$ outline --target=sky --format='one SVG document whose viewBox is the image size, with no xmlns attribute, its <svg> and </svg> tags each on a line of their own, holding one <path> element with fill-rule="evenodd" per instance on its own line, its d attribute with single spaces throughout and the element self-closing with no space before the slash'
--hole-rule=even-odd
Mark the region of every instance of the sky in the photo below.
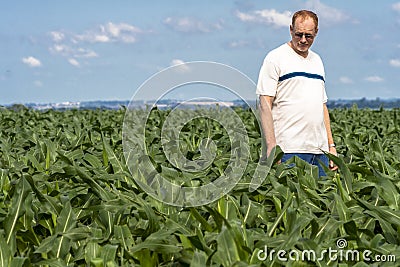
<svg viewBox="0 0 400 267">
<path fill-rule="evenodd" d="M 326 75 L 326 88 L 329 99 L 390 98 L 400 98 L 400 1 L 353 0 L 349 1 L 307 0 L 274 1 L 260 0 L 215 1 L 207 0 L 158 0 L 118 1 L 72 0 L 68 1 L 54 0 L 29 1 L 3 0 L 0 9 L 0 105 L 16 103 L 44 103 L 104 100 L 129 100 L 147 80 L 168 67 L 194 61 L 209 61 L 224 64 L 238 70 L 256 83 L 260 67 L 265 56 L 269 51 L 290 40 L 289 29 L 292 14 L 298 9 L 308 9 L 317 13 L 320 21 L 318 35 L 311 49 L 323 58 Z M 149 88 L 141 94 L 143 98 L 155 99 L 160 96 Z M 185 96 L 190 98 L 190 92 L 203 90 L 194 86 L 188 86 Z M 254 92 L 249 92 L 245 98 L 256 97 Z"/>
</svg>

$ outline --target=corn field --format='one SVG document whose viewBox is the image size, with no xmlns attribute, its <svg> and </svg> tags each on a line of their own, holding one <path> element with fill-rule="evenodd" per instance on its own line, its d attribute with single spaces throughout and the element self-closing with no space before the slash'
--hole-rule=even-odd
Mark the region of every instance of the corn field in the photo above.
<svg viewBox="0 0 400 267">
<path fill-rule="evenodd" d="M 331 110 L 331 125 L 339 156 L 331 158 L 339 168 L 338 172 L 327 171 L 327 177 L 319 178 L 315 168 L 296 158 L 284 164 L 274 164 L 261 186 L 253 192 L 249 192 L 249 184 L 260 155 L 261 140 L 259 128 L 252 113 L 239 108 L 234 110 L 245 124 L 250 146 L 249 160 L 243 176 L 230 193 L 205 206 L 181 208 L 163 204 L 145 193 L 137 183 L 125 163 L 122 144 L 122 126 L 125 110 L 94 110 L 38 111 L 27 109 L 16 111 L 0 109 L 0 266 L 274 266 L 400 266 L 400 109 L 373 110 L 353 108 Z M 163 153 L 160 138 L 160 129 L 169 112 L 153 109 L 146 131 L 147 148 L 157 171 L 182 185 L 191 186 L 208 183 L 223 173 L 229 160 L 231 145 L 225 130 L 217 122 L 199 118 L 190 122 L 182 129 L 180 148 L 189 160 L 199 158 L 199 142 L 206 137 L 211 138 L 217 146 L 214 162 L 201 173 L 188 176 L 171 166 Z M 330 248 L 361 252 L 358 258 L 320 256 Z M 305 251 L 314 251 L 318 257 L 292 259 Z M 279 250 L 286 251 L 286 259 L 276 254 Z M 276 153 L 276 162 L 283 153 Z M 275 254 L 266 254 L 266 248 Z M 362 251 L 372 252 L 366 256 Z"/>
</svg>

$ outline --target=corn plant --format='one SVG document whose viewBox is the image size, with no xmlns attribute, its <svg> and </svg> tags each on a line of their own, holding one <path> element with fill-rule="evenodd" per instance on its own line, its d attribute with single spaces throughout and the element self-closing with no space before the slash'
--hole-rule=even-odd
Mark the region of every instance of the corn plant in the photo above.
<svg viewBox="0 0 400 267">
<path fill-rule="evenodd" d="M 17 111 L 2 109 L 0 113 L 0 266 L 354 266 L 399 266 L 400 252 L 400 135 L 399 110 L 371 110 L 354 108 L 331 111 L 332 127 L 340 156 L 329 156 L 339 168 L 338 172 L 327 171 L 327 177 L 319 178 L 316 168 L 296 158 L 285 164 L 275 164 L 261 186 L 253 192 L 249 192 L 249 185 L 260 156 L 260 131 L 251 112 L 244 109 L 234 110 L 245 124 L 250 146 L 250 158 L 242 178 L 232 191 L 215 202 L 199 207 L 173 207 L 158 201 L 145 193 L 135 180 L 135 173 L 128 171 L 123 154 L 121 129 L 125 110 L 93 110 L 39 111 L 24 109 Z M 161 129 L 169 111 L 155 110 L 151 113 L 146 130 L 146 145 L 156 170 L 169 179 L 185 186 L 194 186 L 207 183 L 219 176 L 228 162 L 231 146 L 227 133 L 219 123 L 200 118 L 188 123 L 181 132 L 179 149 L 189 160 L 200 157 L 199 147 L 203 138 L 212 138 L 217 147 L 214 161 L 201 173 L 188 175 L 171 165 L 163 153 L 160 140 Z M 394 255 L 398 262 L 371 262 L 361 258 L 357 260 L 323 258 L 284 261 L 278 257 L 258 257 L 266 249 L 292 251 L 299 253 L 309 250 L 319 253 L 328 248 L 336 248 L 338 239 L 347 240 L 346 249 L 369 250 L 375 255 Z M 283 155 L 277 152 L 276 161 Z"/>
</svg>

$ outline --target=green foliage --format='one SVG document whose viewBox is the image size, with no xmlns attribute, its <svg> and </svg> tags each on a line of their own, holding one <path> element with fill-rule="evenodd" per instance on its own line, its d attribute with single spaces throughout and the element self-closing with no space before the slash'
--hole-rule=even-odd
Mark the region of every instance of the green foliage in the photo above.
<svg viewBox="0 0 400 267">
<path fill-rule="evenodd" d="M 124 163 L 121 132 L 124 111 L 86 110 L 48 111 L 44 112 L 22 109 L 0 111 L 0 266 L 328 266 L 354 266 L 355 261 L 330 261 L 328 257 L 307 262 L 296 261 L 282 262 L 277 257 L 261 260 L 256 256 L 263 248 L 302 251 L 312 249 L 319 252 L 330 247 L 335 248 L 338 238 L 347 239 L 347 249 L 371 250 L 374 255 L 395 255 L 400 260 L 400 137 L 399 110 L 363 110 L 355 108 L 331 111 L 332 126 L 339 156 L 330 158 L 340 167 L 338 172 L 328 171 L 328 177 L 317 179 L 315 168 L 296 158 L 291 161 L 295 167 L 284 164 L 274 165 L 263 183 L 257 190 L 250 192 L 249 185 L 260 154 L 261 139 L 259 129 L 251 112 L 241 109 L 234 110 L 244 122 L 250 140 L 250 158 L 245 174 L 234 190 L 214 203 L 199 208 L 180 208 L 164 205 L 144 193 L 137 185 Z M 220 176 L 229 161 L 231 145 L 226 132 L 217 121 L 198 118 L 184 126 L 180 137 L 180 151 L 190 160 L 199 159 L 202 139 L 212 139 L 216 146 L 214 161 L 205 170 L 206 174 L 184 173 L 170 164 L 163 153 L 160 138 L 162 124 L 169 111 L 154 110 L 146 130 L 147 147 L 153 163 L 158 166 L 157 170 L 173 181 L 186 186 L 196 186 L 208 183 Z M 400 263 L 382 262 L 378 266 L 392 266 Z"/>
</svg>

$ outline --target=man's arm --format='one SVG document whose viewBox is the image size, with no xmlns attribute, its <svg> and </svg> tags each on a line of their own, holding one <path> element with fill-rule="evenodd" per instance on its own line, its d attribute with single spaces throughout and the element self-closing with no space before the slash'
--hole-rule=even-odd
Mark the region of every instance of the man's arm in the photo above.
<svg viewBox="0 0 400 267">
<path fill-rule="evenodd" d="M 273 96 L 261 95 L 259 98 L 260 101 L 259 106 L 262 131 L 264 135 L 263 137 L 266 142 L 267 148 L 267 156 L 269 156 L 271 152 L 271 151 L 276 145 L 276 140 L 275 136 L 273 119 L 272 114 L 272 106 L 274 98 Z"/>
<path fill-rule="evenodd" d="M 325 102 L 323 106 L 324 114 L 324 121 L 326 129 L 328 141 L 329 149 L 329 153 L 333 154 L 333 155 L 337 156 L 337 154 L 336 147 L 331 145 L 334 145 L 334 143 L 331 128 L 330 123 L 329 112 Z M 331 162 L 330 160 L 329 166 L 331 169 L 335 170 L 337 169 L 336 165 L 334 168 L 332 160 Z"/>
</svg>

